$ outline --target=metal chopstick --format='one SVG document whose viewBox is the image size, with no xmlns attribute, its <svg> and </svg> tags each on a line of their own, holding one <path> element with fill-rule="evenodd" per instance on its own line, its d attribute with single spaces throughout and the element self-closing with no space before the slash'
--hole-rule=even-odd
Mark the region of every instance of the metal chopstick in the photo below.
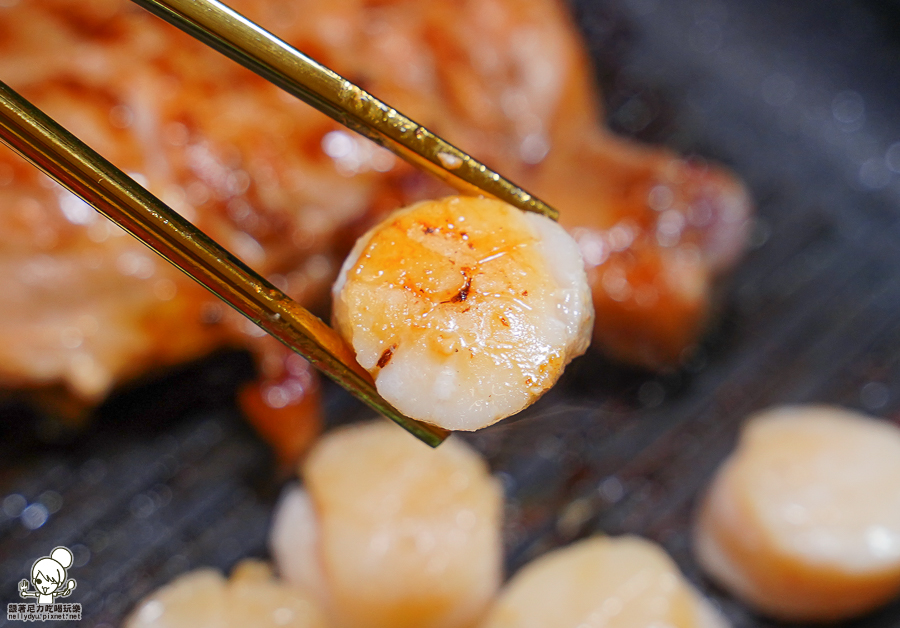
<svg viewBox="0 0 900 628">
<path fill-rule="evenodd" d="M 465 192 L 488 194 L 524 210 L 538 212 L 556 220 L 559 212 L 465 153 L 331 70 L 313 60 L 227 6 L 216 0 L 132 0 L 137 4 L 200 40 L 351 129 L 392 151 L 400 157 Z"/>
<path fill-rule="evenodd" d="M 399 412 L 378 394 L 369 375 L 356 362 L 352 351 L 333 330 L 233 256 L 141 186 L 0 81 L 0 140 L 43 171 L 262 328 L 308 360 L 343 387 L 377 411 L 394 421 L 431 446 L 439 445 L 450 432 L 410 419 Z"/>
</svg>

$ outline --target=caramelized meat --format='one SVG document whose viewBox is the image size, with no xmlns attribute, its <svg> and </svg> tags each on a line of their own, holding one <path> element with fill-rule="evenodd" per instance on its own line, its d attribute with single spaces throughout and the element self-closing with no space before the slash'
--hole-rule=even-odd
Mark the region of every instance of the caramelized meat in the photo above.
<svg viewBox="0 0 900 628">
<path fill-rule="evenodd" d="M 564 10 L 554 1 L 482 0 L 415 2 L 408 0 L 233 0 L 235 8 L 557 206 L 580 243 L 589 268 L 597 314 L 594 343 L 619 358 L 653 366 L 674 361 L 694 342 L 706 315 L 712 278 L 735 260 L 749 208 L 742 189 L 728 174 L 620 141 L 602 131 L 585 55 Z M 390 209 L 449 190 L 125 0 L 14 2 L 0 7 L 0 77 L 292 296 L 310 307 L 321 302 L 354 238 Z M 0 386 L 61 389 L 86 406 L 98 402 L 113 386 L 153 368 L 192 359 L 224 343 L 249 347 L 270 364 L 284 364 L 283 347 L 260 341 L 260 331 L 221 307 L 209 295 L 4 148 L 0 163 Z M 287 373 L 276 366 L 262 370 L 277 380 Z"/>
</svg>

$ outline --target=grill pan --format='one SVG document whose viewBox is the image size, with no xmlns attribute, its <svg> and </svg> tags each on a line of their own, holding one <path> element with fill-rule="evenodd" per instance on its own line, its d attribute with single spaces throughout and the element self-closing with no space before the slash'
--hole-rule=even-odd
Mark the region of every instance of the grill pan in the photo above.
<svg viewBox="0 0 900 628">
<path fill-rule="evenodd" d="M 900 219 L 900 164 L 884 159 L 900 134 L 900 5 L 893 2 L 840 2 L 794 3 L 728 0 L 575 0 L 571 6 L 597 65 L 611 126 L 619 132 L 730 165 L 750 187 L 760 212 L 750 253 L 722 287 L 721 312 L 696 357 L 680 372 L 655 375 L 613 364 L 593 353 L 572 364 L 557 388 L 519 417 L 465 438 L 483 452 L 504 484 L 508 498 L 504 536 L 510 573 L 540 553 L 596 532 L 640 534 L 662 543 L 693 582 L 739 627 L 779 625 L 754 614 L 703 578 L 691 557 L 689 526 L 699 496 L 719 462 L 729 453 L 746 414 L 775 404 L 813 401 L 842 404 L 896 421 L 900 418 Z M 0 603 L 18 601 L 17 583 L 29 573 L 32 562 L 58 544 L 73 549 L 78 587 L 69 600 L 84 605 L 84 626 L 116 626 L 142 596 L 188 569 L 205 565 L 227 570 L 242 557 L 266 557 L 265 539 L 273 507 L 286 478 L 278 472 L 267 447 L 244 424 L 233 403 L 234 389 L 253 374 L 247 355 L 224 352 L 119 392 L 101 408 L 88 431 L 72 435 L 13 399 L 0 405 Z M 330 426 L 367 418 L 369 412 L 335 386 L 325 385 L 326 415 Z M 900 602 L 844 625 L 875 628 L 900 625 Z"/>
</svg>

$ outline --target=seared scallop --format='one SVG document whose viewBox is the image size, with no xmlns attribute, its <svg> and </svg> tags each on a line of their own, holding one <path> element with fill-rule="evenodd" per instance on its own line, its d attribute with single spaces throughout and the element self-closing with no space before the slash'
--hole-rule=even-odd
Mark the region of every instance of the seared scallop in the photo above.
<svg viewBox="0 0 900 628">
<path fill-rule="evenodd" d="M 824 406 L 797 406 L 771 410 L 752 418 L 743 430 L 737 449 L 719 470 L 702 507 L 697 524 L 695 546 L 700 563 L 712 577 L 755 608 L 771 616 L 792 621 L 832 621 L 860 614 L 876 607 L 900 593 L 900 430 L 896 425 L 842 409 Z"/>
<path fill-rule="evenodd" d="M 297 488 L 286 493 L 276 513 L 269 545 L 284 579 L 315 591 L 338 627 L 357 628 L 468 628 L 480 617 L 498 589 L 501 580 L 502 548 L 500 529 L 503 493 L 480 457 L 462 441 L 452 438 L 435 450 L 424 447 L 415 438 L 386 421 L 343 429 L 326 435 L 312 451 L 303 467 L 304 490 Z"/>
<path fill-rule="evenodd" d="M 637 537 L 594 537 L 541 556 L 521 569 L 507 585 L 492 608 L 481 628 L 722 628 L 728 625 L 715 609 L 687 583 L 672 560 L 663 549 L 651 542 Z"/>
<path fill-rule="evenodd" d="M 354 349 L 359 363 L 374 376 L 379 393 L 406 415 L 453 430 L 476 430 L 528 407 L 557 381 L 568 361 L 587 350 L 593 321 L 591 296 L 577 243 L 559 226 L 544 216 L 521 211 L 497 200 L 463 196 L 423 202 L 396 212 L 361 238 L 344 264 L 333 291 L 335 326 Z"/>
</svg>

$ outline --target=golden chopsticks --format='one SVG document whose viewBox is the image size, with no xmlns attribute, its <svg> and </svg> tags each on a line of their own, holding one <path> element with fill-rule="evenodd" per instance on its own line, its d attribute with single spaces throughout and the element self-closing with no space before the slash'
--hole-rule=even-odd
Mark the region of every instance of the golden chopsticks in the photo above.
<svg viewBox="0 0 900 628">
<path fill-rule="evenodd" d="M 200 40 L 351 129 L 361 134 L 413 164 L 466 193 L 486 193 L 521 209 L 536 212 L 557 220 L 557 211 L 463 152 L 331 70 L 313 60 L 217 0 L 132 0 L 137 4 Z"/>
<path fill-rule="evenodd" d="M 378 394 L 368 373 L 359 366 L 351 350 L 334 331 L 236 258 L 162 202 L 7 86 L 0 81 L 0 140 L 36 166 L 276 338 L 307 359 L 319 369 L 372 408 L 394 421 L 431 446 L 439 445 L 449 435 L 446 430 L 410 419 L 395 409 Z"/>
</svg>

